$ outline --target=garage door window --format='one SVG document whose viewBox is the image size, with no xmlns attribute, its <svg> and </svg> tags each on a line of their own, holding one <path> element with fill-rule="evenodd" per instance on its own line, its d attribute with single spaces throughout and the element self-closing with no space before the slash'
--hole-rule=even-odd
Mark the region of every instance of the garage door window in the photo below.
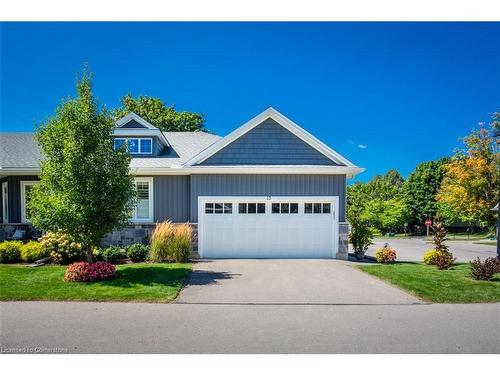
<svg viewBox="0 0 500 375">
<path fill-rule="evenodd" d="M 329 203 L 305 203 L 304 206 L 304 213 L 307 214 L 330 214 L 331 212 L 331 204 Z"/>
<path fill-rule="evenodd" d="M 265 203 L 239 203 L 238 206 L 238 213 L 241 214 L 256 214 L 254 213 L 261 214 L 265 214 Z"/>
<path fill-rule="evenodd" d="M 297 214 L 298 212 L 298 203 L 273 203 L 272 206 L 272 213 L 275 214 Z"/>
<path fill-rule="evenodd" d="M 206 203 L 205 206 L 205 213 L 208 214 L 231 214 L 232 212 L 232 203 Z"/>
</svg>

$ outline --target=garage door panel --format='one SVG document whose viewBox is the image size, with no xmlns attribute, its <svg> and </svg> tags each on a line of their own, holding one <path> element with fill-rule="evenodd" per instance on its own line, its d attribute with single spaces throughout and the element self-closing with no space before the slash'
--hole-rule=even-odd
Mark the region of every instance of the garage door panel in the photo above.
<svg viewBox="0 0 500 375">
<path fill-rule="evenodd" d="M 207 258 L 303 258 L 334 257 L 337 251 L 338 235 L 338 224 L 336 216 L 338 201 L 338 197 L 279 197 L 275 198 L 243 197 L 199 197 L 199 246 L 200 256 Z M 330 213 L 306 214 L 303 207 L 306 202 L 315 203 L 319 202 L 330 203 L 332 208 Z M 206 202 L 213 203 L 232 203 L 232 212 L 223 214 L 205 213 L 204 206 Z M 248 202 L 265 202 L 265 213 L 239 213 L 238 204 Z M 298 213 L 272 213 L 272 203 L 298 203 Z M 289 212 L 291 206 L 285 205 L 279 209 Z"/>
</svg>

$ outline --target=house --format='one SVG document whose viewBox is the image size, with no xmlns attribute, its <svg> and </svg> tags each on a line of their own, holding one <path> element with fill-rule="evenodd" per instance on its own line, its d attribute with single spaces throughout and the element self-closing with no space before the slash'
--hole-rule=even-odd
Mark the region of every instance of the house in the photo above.
<svg viewBox="0 0 500 375">
<path fill-rule="evenodd" d="M 347 258 L 346 179 L 364 171 L 274 109 L 269 108 L 223 138 L 206 132 L 163 132 L 134 113 L 129 114 L 118 121 L 114 133 L 115 148 L 125 143 L 132 157 L 130 169 L 135 178 L 138 195 L 138 203 L 132 215 L 130 226 L 111 233 L 105 241 L 123 243 L 143 240 L 155 223 L 169 219 L 176 223 L 190 222 L 197 236 L 199 256 L 205 258 Z M 12 230 L 18 225 L 29 225 L 29 214 L 26 209 L 30 189 L 38 181 L 40 152 L 32 133 L 0 133 L 0 150 L 1 220 L 4 231 Z"/>
</svg>

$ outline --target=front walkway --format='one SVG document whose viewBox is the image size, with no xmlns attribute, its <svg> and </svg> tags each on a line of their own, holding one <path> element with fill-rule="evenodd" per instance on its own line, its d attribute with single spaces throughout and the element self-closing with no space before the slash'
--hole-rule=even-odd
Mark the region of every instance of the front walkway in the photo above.
<svg viewBox="0 0 500 375">
<path fill-rule="evenodd" d="M 267 260 L 209 260 L 196 263 L 184 289 L 183 289 L 175 303 L 204 304 L 321 304 L 342 305 L 346 304 L 367 305 L 384 305 L 421 303 L 418 299 L 395 287 L 355 269 L 353 264 L 345 261 L 327 259 L 309 260 Z"/>
</svg>

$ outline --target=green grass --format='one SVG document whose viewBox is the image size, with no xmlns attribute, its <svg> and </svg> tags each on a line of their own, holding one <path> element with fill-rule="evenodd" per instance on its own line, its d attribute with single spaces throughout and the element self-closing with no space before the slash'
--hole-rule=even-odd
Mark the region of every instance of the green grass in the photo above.
<svg viewBox="0 0 500 375">
<path fill-rule="evenodd" d="M 469 277 L 469 264 L 458 264 L 447 270 L 438 270 L 435 266 L 431 266 L 420 263 L 396 263 L 388 265 L 370 265 L 358 266 L 362 271 L 387 281 L 407 291 L 423 300 L 442 303 L 467 303 L 490 302 L 500 302 L 500 277 L 497 276 L 493 281 L 478 281 L 474 280 Z"/>
<path fill-rule="evenodd" d="M 117 278 L 109 281 L 84 283 L 76 282 L 67 282 L 63 280 L 66 266 L 45 266 L 34 268 L 23 265 L 0 265 L 0 300 L 4 301 L 21 300 L 83 301 L 123 301 L 146 302 L 168 302 L 175 299 L 180 290 L 185 279 L 190 272 L 191 264 L 152 264 L 142 263 L 142 264 L 117 265 Z"/>
</svg>

